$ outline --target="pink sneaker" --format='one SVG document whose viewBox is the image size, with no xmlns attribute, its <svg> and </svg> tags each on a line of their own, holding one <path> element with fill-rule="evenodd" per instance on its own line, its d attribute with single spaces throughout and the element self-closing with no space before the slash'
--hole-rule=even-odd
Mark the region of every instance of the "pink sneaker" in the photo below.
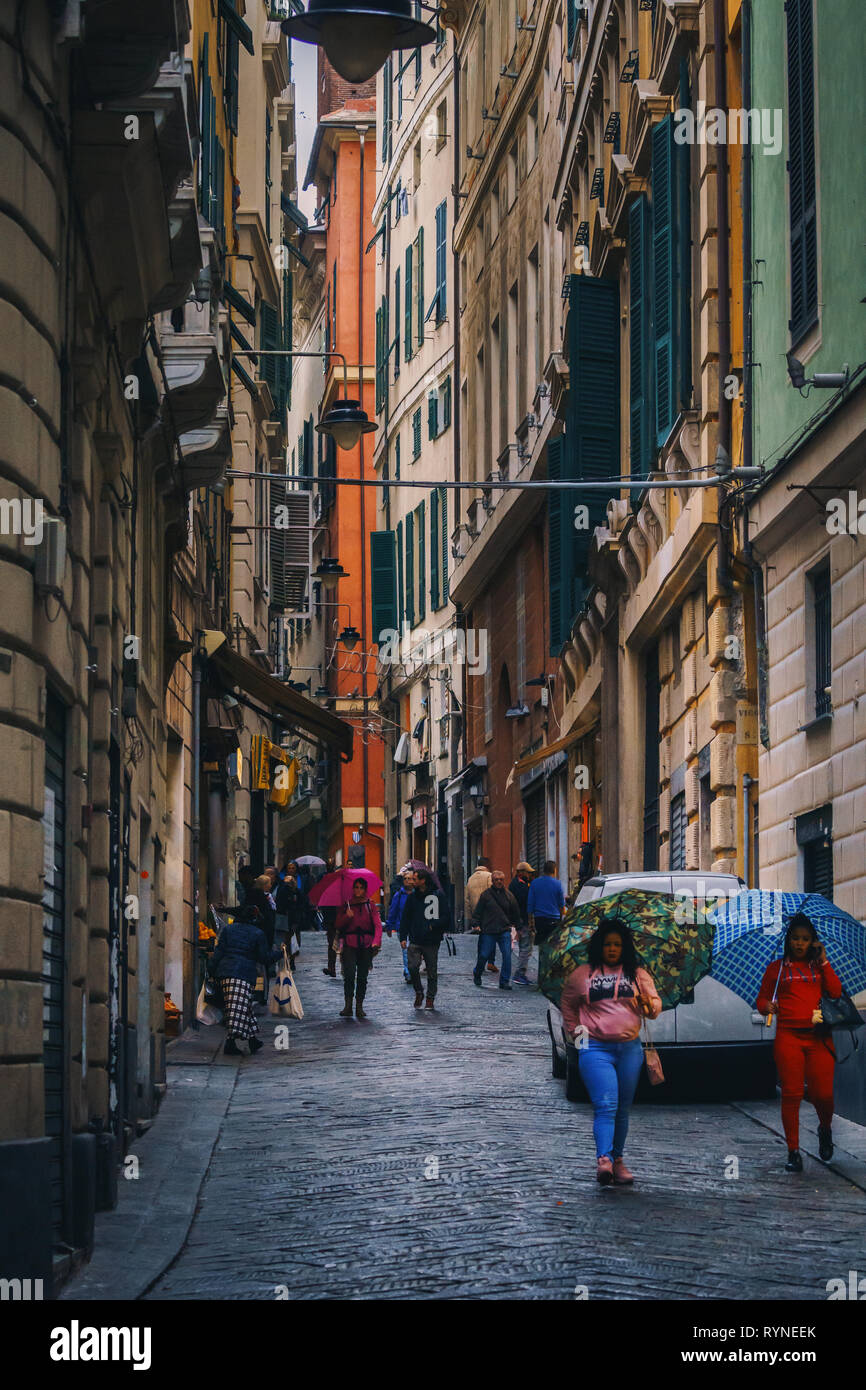
<svg viewBox="0 0 866 1390">
<path fill-rule="evenodd" d="M 610 1185 L 614 1179 L 614 1173 L 611 1158 L 604 1156 L 597 1159 L 597 1171 L 596 1175 L 598 1183 L 603 1186 Z"/>
<path fill-rule="evenodd" d="M 623 1159 L 621 1157 L 614 1160 L 613 1167 L 614 1180 L 616 1184 L 627 1185 L 634 1183 L 634 1176 L 627 1167 Z"/>
</svg>

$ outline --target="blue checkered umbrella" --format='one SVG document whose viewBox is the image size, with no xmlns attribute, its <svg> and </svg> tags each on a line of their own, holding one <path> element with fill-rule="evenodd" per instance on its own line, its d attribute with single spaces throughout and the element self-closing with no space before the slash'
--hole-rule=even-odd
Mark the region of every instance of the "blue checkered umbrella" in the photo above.
<svg viewBox="0 0 866 1390">
<path fill-rule="evenodd" d="M 826 949 L 829 961 L 850 995 L 866 988 L 866 926 L 822 895 L 775 891 L 748 890 L 737 894 L 706 914 L 716 926 L 710 975 L 751 1005 L 756 1000 L 767 964 L 781 959 L 785 933 L 792 917 L 800 911 L 809 917 Z"/>
</svg>

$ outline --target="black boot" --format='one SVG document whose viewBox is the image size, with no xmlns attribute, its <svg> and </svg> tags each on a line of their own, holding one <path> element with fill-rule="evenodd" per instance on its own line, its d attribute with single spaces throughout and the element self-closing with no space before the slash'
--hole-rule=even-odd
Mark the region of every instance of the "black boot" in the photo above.
<svg viewBox="0 0 866 1390">
<path fill-rule="evenodd" d="M 234 1056 L 242 1054 L 236 1043 L 234 1036 L 232 1035 L 227 1038 L 223 1050 L 225 1055 L 230 1055 Z"/>
<path fill-rule="evenodd" d="M 803 1172 L 803 1161 L 799 1149 L 788 1150 L 788 1158 L 785 1167 L 785 1171 L 790 1172 Z"/>
<path fill-rule="evenodd" d="M 819 1152 L 819 1156 L 822 1161 L 828 1161 L 833 1157 L 834 1149 L 831 1127 L 818 1126 Z"/>
<path fill-rule="evenodd" d="M 353 1014 L 353 1000 L 352 996 L 347 994 L 345 997 L 344 1009 L 340 1011 L 340 1017 L 347 1018 L 352 1018 Z"/>
<path fill-rule="evenodd" d="M 264 1045 L 263 1040 L 256 1038 L 251 1038 L 249 1041 L 249 1048 L 251 1055 L 261 1050 Z"/>
</svg>

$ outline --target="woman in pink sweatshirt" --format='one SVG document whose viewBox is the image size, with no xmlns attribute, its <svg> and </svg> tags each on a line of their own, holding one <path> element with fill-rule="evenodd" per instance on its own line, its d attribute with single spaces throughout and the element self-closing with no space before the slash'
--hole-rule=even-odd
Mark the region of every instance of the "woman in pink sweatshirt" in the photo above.
<svg viewBox="0 0 866 1390">
<path fill-rule="evenodd" d="M 597 1180 L 601 1185 L 633 1183 L 634 1177 L 623 1162 L 623 1152 L 629 1124 L 629 1110 L 635 1094 L 644 1054 L 639 1036 L 642 1017 L 655 1018 L 661 1011 L 662 1003 L 650 974 L 639 966 L 631 933 L 624 920 L 615 917 L 604 919 L 588 942 L 589 965 L 579 967 L 568 976 L 563 987 L 560 1006 L 567 1032 L 575 1037 L 580 1072 L 594 1109 L 594 1135 L 597 1153 Z"/>
</svg>

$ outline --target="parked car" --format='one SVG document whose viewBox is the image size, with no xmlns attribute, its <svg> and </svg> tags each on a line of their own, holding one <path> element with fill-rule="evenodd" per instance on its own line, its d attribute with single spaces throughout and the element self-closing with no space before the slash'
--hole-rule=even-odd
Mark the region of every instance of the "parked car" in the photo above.
<svg viewBox="0 0 866 1390">
<path fill-rule="evenodd" d="M 677 1008 L 664 1011 L 647 1029 L 659 1051 L 666 1079 L 665 1084 L 651 1088 L 643 1072 L 636 1099 L 661 1103 L 677 1100 L 774 1098 L 777 1078 L 771 1049 L 775 1027 L 767 1028 L 761 1015 L 718 981 L 706 976 Z M 702 901 L 707 908 L 746 889 L 744 881 L 734 875 L 705 872 L 675 872 L 637 871 L 594 876 L 583 885 L 575 900 L 576 905 L 629 889 L 643 889 Z M 566 1095 L 571 1101 L 588 1099 L 579 1074 L 577 1050 L 565 1031 L 560 1010 L 551 1004 L 548 1011 L 553 1076 L 566 1081 Z"/>
</svg>

